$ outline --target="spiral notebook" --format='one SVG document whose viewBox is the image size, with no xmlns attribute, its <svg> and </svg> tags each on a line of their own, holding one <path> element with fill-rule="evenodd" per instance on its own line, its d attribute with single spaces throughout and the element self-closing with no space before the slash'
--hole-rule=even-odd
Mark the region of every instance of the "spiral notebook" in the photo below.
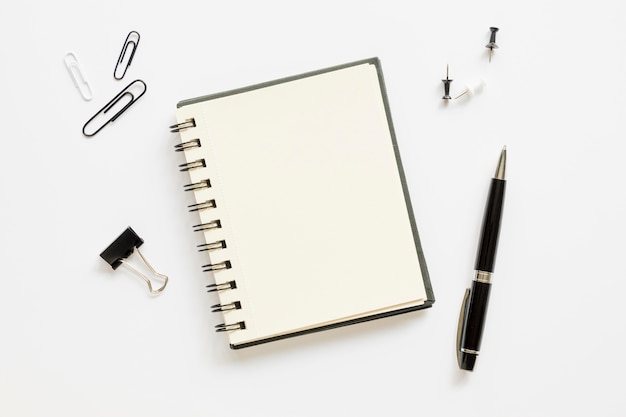
<svg viewBox="0 0 626 417">
<path fill-rule="evenodd" d="M 216 329 L 227 334 L 231 348 L 235 349 L 317 331 L 326 330 L 430 307 L 434 298 L 418 234 L 392 123 L 379 59 L 373 58 L 244 88 L 178 102 L 176 113 L 178 124 L 171 127 L 173 132 L 180 132 L 181 143 L 175 146 L 187 160 L 179 168 L 191 177 L 184 190 L 193 194 L 196 202 L 188 208 L 200 219 L 194 230 L 203 234 L 205 243 L 199 248 L 208 255 L 203 269 L 216 280 L 207 287 L 220 300 L 212 309 L 223 315 L 223 322 Z"/>
</svg>

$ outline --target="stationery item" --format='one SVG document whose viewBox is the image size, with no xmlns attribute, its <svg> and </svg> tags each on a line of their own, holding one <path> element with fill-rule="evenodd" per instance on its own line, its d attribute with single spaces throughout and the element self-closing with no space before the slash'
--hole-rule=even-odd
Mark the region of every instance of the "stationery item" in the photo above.
<svg viewBox="0 0 626 417">
<path fill-rule="evenodd" d="M 188 173 L 191 182 L 184 189 L 192 194 L 196 202 L 188 207 L 201 218 L 194 230 L 203 235 L 205 243 L 198 248 L 210 259 L 202 268 L 213 275 L 215 282 L 207 287 L 220 299 L 212 310 L 222 314 L 224 322 L 215 330 L 227 333 L 231 348 L 236 349 L 294 336 L 348 325 L 430 307 L 434 297 L 420 242 L 391 118 L 380 61 L 373 58 L 239 89 L 178 102 L 176 114 L 178 124 L 171 126 L 172 132 L 180 132 L 181 143 L 175 149 L 183 153 L 187 162 L 180 165 L 180 170 Z"/>
<path fill-rule="evenodd" d="M 68 52 L 63 60 L 74 85 L 79 92 L 82 98 L 86 101 L 90 101 L 93 97 L 91 88 L 88 82 L 82 72 L 80 68 L 79 63 L 77 58 L 73 52 Z"/>
<path fill-rule="evenodd" d="M 83 134 L 88 137 L 94 136 L 108 124 L 113 122 L 146 92 L 147 87 L 144 81 L 137 79 L 128 85 L 101 109 L 85 123 L 82 130 Z M 112 109 L 118 107 L 118 102 L 122 107 L 111 117 L 109 117 Z M 91 127 L 92 123 L 95 127 Z"/>
<path fill-rule="evenodd" d="M 117 80 L 121 80 L 124 76 L 128 68 L 131 64 L 135 54 L 140 38 L 139 33 L 135 31 L 131 31 L 127 36 L 123 47 L 121 51 L 114 70 L 114 78 Z"/>
<path fill-rule="evenodd" d="M 496 41 L 496 34 L 499 30 L 499 28 L 495 27 L 490 27 L 490 40 L 488 44 L 485 47 L 489 49 L 489 62 L 491 62 L 493 51 L 493 49 L 497 49 L 499 48 L 495 41 Z"/>
<path fill-rule="evenodd" d="M 144 242 L 134 231 L 130 226 L 99 255 L 103 259 L 115 270 L 122 264 L 145 281 L 151 294 L 158 294 L 164 290 L 168 282 L 168 278 L 166 275 L 156 272 L 140 251 L 139 248 Z M 155 277 L 163 281 L 162 286 L 155 290 L 149 278 L 129 263 L 126 259 L 135 251 L 138 253 L 144 264 Z"/>
<path fill-rule="evenodd" d="M 455 99 L 459 99 L 463 96 L 467 95 L 467 97 L 472 96 L 478 93 L 482 92 L 486 84 L 485 80 L 481 79 L 476 82 L 468 84 L 466 84 L 464 90 L 459 95 L 455 97 Z"/>
<path fill-rule="evenodd" d="M 491 278 L 494 268 L 504 200 L 506 182 L 505 178 L 506 146 L 501 153 L 494 177 L 491 181 L 490 188 L 483 221 L 475 267 L 476 271 L 476 276 L 472 283 L 471 289 L 466 290 L 461 310 L 457 339 L 458 346 L 457 357 L 460 369 L 472 371 L 480 350 L 491 286 Z"/>
<path fill-rule="evenodd" d="M 449 79 L 448 72 L 448 66 L 447 64 L 446 71 L 446 79 L 442 79 L 442 81 L 444 85 L 444 96 L 441 98 L 445 100 L 449 100 L 453 97 L 450 96 L 450 83 L 454 80 Z"/>
</svg>

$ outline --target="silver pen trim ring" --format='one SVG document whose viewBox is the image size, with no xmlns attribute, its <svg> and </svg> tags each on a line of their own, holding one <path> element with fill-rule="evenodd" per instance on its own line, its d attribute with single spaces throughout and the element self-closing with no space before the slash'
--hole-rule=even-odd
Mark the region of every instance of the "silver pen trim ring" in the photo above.
<svg viewBox="0 0 626 417">
<path fill-rule="evenodd" d="M 491 277 L 492 273 L 491 272 L 481 271 L 476 271 L 476 276 L 475 281 L 485 283 L 491 283 Z"/>
</svg>

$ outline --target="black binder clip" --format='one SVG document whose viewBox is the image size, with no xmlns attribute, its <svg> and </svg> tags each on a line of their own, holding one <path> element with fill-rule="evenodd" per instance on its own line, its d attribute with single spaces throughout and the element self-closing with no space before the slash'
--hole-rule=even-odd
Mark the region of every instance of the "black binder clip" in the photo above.
<svg viewBox="0 0 626 417">
<path fill-rule="evenodd" d="M 114 78 L 117 80 L 121 80 L 124 76 L 128 68 L 131 64 L 135 54 L 140 38 L 139 33 L 135 31 L 131 31 L 127 36 L 117 62 L 114 72 Z M 131 47 L 129 57 L 125 65 L 121 65 L 125 60 L 129 49 Z M 119 76 L 120 69 L 124 69 Z"/>
<path fill-rule="evenodd" d="M 166 286 L 168 281 L 168 277 L 155 271 L 138 249 L 145 242 L 135 233 L 131 227 L 129 227 L 99 255 L 103 259 L 115 270 L 121 265 L 125 266 L 145 281 L 151 294 L 156 294 L 162 292 Z M 142 273 L 130 264 L 126 259 L 136 250 L 145 265 L 155 277 L 164 281 L 162 286 L 154 291 L 151 282 L 146 275 Z"/>
<path fill-rule="evenodd" d="M 114 121 L 122 114 L 144 94 L 146 93 L 147 87 L 144 81 L 137 79 L 128 85 L 92 117 L 84 124 L 82 131 L 85 136 L 90 137 L 96 134 L 108 124 Z M 111 118 L 107 119 L 107 113 L 117 106 L 119 102 L 124 103 L 122 108 L 114 114 Z M 93 123 L 96 124 L 97 128 L 89 129 L 89 125 Z M 107 121 L 100 121 L 102 119 Z M 98 123 L 94 121 L 99 121 Z"/>
</svg>

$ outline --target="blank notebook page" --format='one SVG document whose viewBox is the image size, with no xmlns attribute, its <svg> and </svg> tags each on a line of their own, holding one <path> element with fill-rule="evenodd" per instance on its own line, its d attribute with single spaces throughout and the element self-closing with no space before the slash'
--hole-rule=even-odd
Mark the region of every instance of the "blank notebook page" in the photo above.
<svg viewBox="0 0 626 417">
<path fill-rule="evenodd" d="M 210 253 L 212 263 L 230 260 L 233 268 L 215 272 L 216 283 L 236 280 L 237 289 L 219 292 L 221 304 L 239 299 L 243 308 L 223 313 L 227 323 L 245 321 L 246 329 L 229 332 L 230 343 L 235 345 L 398 309 L 423 304 L 427 297 L 396 156 L 376 66 L 365 62 L 358 65 L 212 98 L 181 106 L 176 112 L 179 122 L 194 116 L 197 128 L 181 133 L 182 142 L 200 136 L 203 146 L 184 152 L 189 162 L 204 158 L 207 167 L 189 172 L 193 182 L 210 178 L 212 187 L 194 192 L 197 202 L 215 198 L 217 207 L 199 212 L 203 223 L 220 218 L 222 228 L 203 232 L 207 242 L 226 239 L 227 249 Z"/>
</svg>

